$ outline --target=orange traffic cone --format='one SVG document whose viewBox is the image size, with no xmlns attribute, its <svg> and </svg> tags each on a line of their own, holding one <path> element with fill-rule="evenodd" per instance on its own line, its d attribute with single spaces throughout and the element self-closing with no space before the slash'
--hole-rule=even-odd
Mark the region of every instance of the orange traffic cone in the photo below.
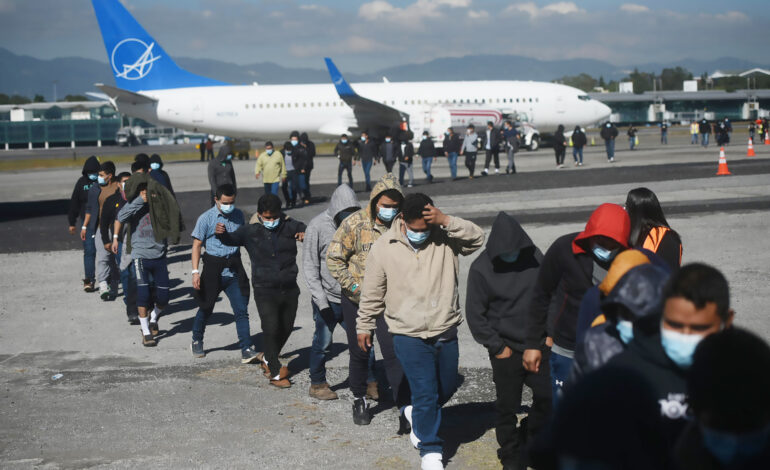
<svg viewBox="0 0 770 470">
<path fill-rule="evenodd" d="M 715 175 L 731 175 L 728 169 L 727 163 L 724 150 L 724 147 L 720 147 L 720 151 L 718 171 Z"/>
<path fill-rule="evenodd" d="M 753 145 L 753 141 L 752 138 L 749 138 L 748 143 L 747 157 L 752 157 L 756 156 Z"/>
<path fill-rule="evenodd" d="M 766 132 L 765 134 L 764 145 L 770 145 L 770 133 Z"/>
</svg>

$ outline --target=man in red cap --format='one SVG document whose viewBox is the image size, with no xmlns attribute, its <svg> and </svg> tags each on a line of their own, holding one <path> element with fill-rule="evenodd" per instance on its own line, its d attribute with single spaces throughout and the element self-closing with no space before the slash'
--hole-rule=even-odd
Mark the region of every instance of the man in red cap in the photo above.
<svg viewBox="0 0 770 470">
<path fill-rule="evenodd" d="M 552 339 L 550 358 L 553 403 L 555 408 L 563 385 L 569 376 L 575 348 L 577 318 L 581 299 L 588 289 L 602 281 L 614 257 L 621 251 L 627 249 L 630 230 L 630 220 L 624 208 L 615 204 L 602 204 L 592 213 L 583 232 L 567 234 L 559 238 L 550 246 L 543 259 L 534 289 L 530 310 L 523 357 L 524 368 L 536 374 L 543 358 L 542 348 L 547 339 Z"/>
</svg>

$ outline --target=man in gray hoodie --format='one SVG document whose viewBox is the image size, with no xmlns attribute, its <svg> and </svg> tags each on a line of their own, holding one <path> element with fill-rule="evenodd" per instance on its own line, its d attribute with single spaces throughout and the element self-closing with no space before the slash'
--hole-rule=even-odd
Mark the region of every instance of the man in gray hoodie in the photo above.
<svg viewBox="0 0 770 470">
<path fill-rule="evenodd" d="M 233 153 L 230 141 L 226 141 L 220 148 L 216 158 L 212 159 L 208 165 L 208 178 L 210 185 L 210 201 L 212 208 L 215 204 L 215 196 L 217 188 L 226 184 L 230 184 L 237 190 L 234 168 L 232 163 Z"/>
<path fill-rule="evenodd" d="M 325 262 L 327 249 L 340 223 L 348 216 L 358 211 L 361 207 L 352 188 L 347 185 L 341 185 L 334 191 L 328 208 L 311 220 L 306 229 L 303 247 L 303 272 L 311 294 L 315 329 L 310 356 L 310 373 L 311 383 L 309 395 L 314 398 L 322 400 L 333 400 L 339 398 L 326 381 L 326 371 L 325 364 L 329 357 L 334 330 L 339 323 L 345 328 L 341 304 L 341 288 L 339 282 L 331 275 Z M 374 356 L 372 348 L 370 354 L 368 383 L 374 383 Z"/>
</svg>

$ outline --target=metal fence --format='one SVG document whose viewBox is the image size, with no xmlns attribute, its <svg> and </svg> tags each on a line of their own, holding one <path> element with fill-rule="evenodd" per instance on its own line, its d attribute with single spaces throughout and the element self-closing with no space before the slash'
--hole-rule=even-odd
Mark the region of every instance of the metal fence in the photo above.
<svg viewBox="0 0 770 470">
<path fill-rule="evenodd" d="M 121 121 L 118 117 L 113 119 L 72 120 L 29 121 L 17 122 L 4 121 L 0 122 L 0 144 L 37 144 L 54 143 L 52 144 L 91 142 L 111 142 L 115 140 L 116 134 L 121 126 Z"/>
</svg>

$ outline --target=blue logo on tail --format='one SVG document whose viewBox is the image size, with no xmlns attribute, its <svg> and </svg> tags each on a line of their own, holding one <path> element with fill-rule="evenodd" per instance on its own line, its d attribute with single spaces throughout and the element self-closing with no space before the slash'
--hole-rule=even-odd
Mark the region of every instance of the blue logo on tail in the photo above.
<svg viewBox="0 0 770 470">
<path fill-rule="evenodd" d="M 119 0 L 91 0 L 101 30 L 109 61 L 118 87 L 132 92 L 189 87 L 221 86 L 229 84 L 193 74 L 179 67 L 162 48 L 144 29 L 123 6 Z"/>
</svg>

